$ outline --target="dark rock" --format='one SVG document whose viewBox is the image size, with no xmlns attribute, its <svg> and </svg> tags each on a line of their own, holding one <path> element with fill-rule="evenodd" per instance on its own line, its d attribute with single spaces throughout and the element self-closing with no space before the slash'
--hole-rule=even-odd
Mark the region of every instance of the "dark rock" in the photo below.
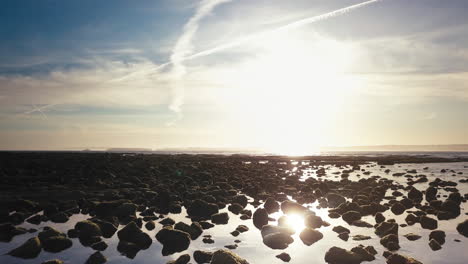
<svg viewBox="0 0 468 264">
<path fill-rule="evenodd" d="M 212 258 L 210 263 L 213 264 L 250 264 L 244 259 L 232 252 L 227 250 L 221 249 L 213 253 Z"/>
<path fill-rule="evenodd" d="M 427 216 L 421 216 L 419 220 L 420 223 L 422 228 L 427 229 L 433 230 L 438 228 L 438 224 L 437 220 L 434 219 Z"/>
<path fill-rule="evenodd" d="M 310 228 L 319 228 L 321 227 L 323 222 L 322 218 L 313 214 L 309 214 L 305 217 L 304 221 L 305 225 L 306 226 Z"/>
<path fill-rule="evenodd" d="M 135 222 L 131 222 L 128 224 L 123 228 L 119 231 L 117 233 L 119 239 L 125 241 L 136 244 L 140 249 L 147 249 L 152 244 L 152 240 L 149 235 L 139 229 Z"/>
<path fill-rule="evenodd" d="M 377 226 L 375 232 L 379 237 L 383 237 L 389 234 L 393 234 L 398 235 L 398 224 L 397 224 L 393 222 L 390 222 L 386 221 L 388 222 L 383 222 L 378 225 Z"/>
<path fill-rule="evenodd" d="M 426 201 L 430 202 L 437 199 L 437 189 L 431 186 L 427 188 L 425 193 L 426 197 Z"/>
<path fill-rule="evenodd" d="M 99 251 L 97 251 L 94 253 L 87 259 L 86 264 L 102 264 L 107 262 L 107 258 Z"/>
<path fill-rule="evenodd" d="M 348 223 L 351 223 L 357 220 L 360 220 L 361 218 L 361 214 L 359 212 L 355 211 L 348 211 L 342 215 L 342 219 Z"/>
<path fill-rule="evenodd" d="M 23 228 L 19 227 L 15 227 L 14 225 L 7 223 L 8 224 L 4 224 L 0 225 L 0 242 L 10 242 L 14 236 L 27 233 L 27 230 Z"/>
<path fill-rule="evenodd" d="M 409 234 L 405 234 L 404 237 L 406 237 L 408 240 L 413 241 L 417 240 L 421 238 L 421 236 L 413 233 L 407 233 Z"/>
<path fill-rule="evenodd" d="M 50 217 L 50 220 L 55 223 L 66 223 L 69 219 L 68 215 L 63 212 L 60 212 Z"/>
<path fill-rule="evenodd" d="M 152 230 L 155 228 L 155 224 L 154 221 L 148 221 L 145 225 L 146 229 L 151 231 Z"/>
<path fill-rule="evenodd" d="M 308 211 L 309 211 L 308 209 L 296 202 L 290 201 L 291 200 L 286 200 L 281 203 L 281 210 L 282 210 L 284 214 L 303 214 Z"/>
<path fill-rule="evenodd" d="M 41 247 L 41 243 L 38 237 L 34 237 L 27 240 L 27 241 L 17 248 L 10 251 L 8 254 L 9 255 L 16 257 L 25 259 L 29 259 L 36 258 L 40 253 L 42 248 Z"/>
<path fill-rule="evenodd" d="M 457 229 L 458 232 L 462 235 L 466 237 L 468 237 L 468 219 L 464 221 L 463 222 L 458 224 L 456 229 Z"/>
<path fill-rule="evenodd" d="M 300 234 L 300 238 L 303 242 L 305 245 L 309 246 L 322 239 L 323 238 L 323 234 L 320 232 L 312 228 L 304 228 Z"/>
<path fill-rule="evenodd" d="M 211 221 L 215 224 L 227 224 L 229 220 L 229 216 L 228 213 L 224 212 L 224 213 L 213 214 L 211 217 Z"/>
<path fill-rule="evenodd" d="M 156 239 L 163 245 L 163 254 L 164 256 L 172 254 L 176 252 L 181 252 L 187 249 L 190 243 L 190 234 L 179 230 L 175 230 L 170 227 L 165 227 L 159 231 L 156 235 Z"/>
<path fill-rule="evenodd" d="M 294 240 L 291 236 L 294 232 L 295 231 L 288 228 L 269 225 L 264 225 L 261 232 L 264 244 L 273 249 L 284 249 L 288 247 Z"/>
<path fill-rule="evenodd" d="M 280 204 L 274 199 L 270 197 L 265 201 L 264 206 L 265 210 L 266 209 L 268 214 L 271 214 L 279 211 L 280 207 Z"/>
<path fill-rule="evenodd" d="M 377 214 L 376 212 L 375 219 L 376 223 L 378 224 L 385 221 L 386 219 L 384 215 L 382 213 L 378 212 Z"/>
<path fill-rule="evenodd" d="M 344 233 L 339 233 L 338 236 L 339 238 L 345 241 L 348 241 L 349 237 L 349 233 L 343 232 Z"/>
<path fill-rule="evenodd" d="M 410 191 L 408 193 L 408 198 L 416 202 L 418 202 L 422 201 L 423 197 L 423 196 L 422 192 L 413 187 L 411 187 Z"/>
<path fill-rule="evenodd" d="M 390 264 L 422 264 L 422 263 L 412 258 L 395 253 L 388 252 L 387 262 L 385 263 Z"/>
<path fill-rule="evenodd" d="M 401 203 L 397 202 L 392 205 L 391 210 L 395 215 L 399 215 L 403 214 L 406 208 Z"/>
<path fill-rule="evenodd" d="M 100 227 L 101 231 L 103 237 L 108 238 L 112 237 L 115 233 L 117 231 L 118 223 L 113 224 L 113 223 L 106 221 L 98 219 L 93 219 L 93 222 L 97 224 Z"/>
<path fill-rule="evenodd" d="M 162 219 L 164 220 L 159 221 L 160 224 L 164 226 L 171 226 L 175 224 L 175 221 L 171 218 L 167 217 L 169 218 Z"/>
<path fill-rule="evenodd" d="M 189 216 L 204 217 L 210 217 L 214 214 L 218 213 L 219 210 L 217 205 L 212 203 L 209 203 L 205 201 L 201 200 L 195 200 L 194 202 L 190 204 L 187 208 L 187 213 Z"/>
<path fill-rule="evenodd" d="M 431 239 L 429 242 L 429 244 L 430 248 L 434 251 L 440 250 L 442 248 L 439 242 L 434 239 Z"/>
<path fill-rule="evenodd" d="M 284 262 L 289 262 L 291 259 L 290 255 L 284 252 L 278 255 L 275 256 Z"/>
<path fill-rule="evenodd" d="M 133 259 L 141 249 L 140 248 L 139 246 L 134 243 L 122 240 L 120 240 L 118 244 L 117 249 L 121 254 L 131 259 Z"/>
<path fill-rule="evenodd" d="M 49 227 L 44 227 L 44 230 L 38 234 L 38 237 L 44 250 L 49 252 L 56 253 L 62 251 L 71 247 L 72 245 L 72 241 L 66 237 L 66 235 L 53 228 Z"/>
<path fill-rule="evenodd" d="M 204 221 L 200 221 L 199 223 L 204 230 L 209 229 L 215 226 L 214 224 Z"/>
<path fill-rule="evenodd" d="M 43 264 L 61 264 L 65 263 L 61 260 L 57 259 L 52 259 L 54 260 L 50 260 L 43 262 L 41 263 Z"/>
<path fill-rule="evenodd" d="M 203 232 L 203 230 L 201 226 L 198 222 L 193 222 L 190 226 L 186 224 L 183 222 L 178 222 L 174 227 L 174 229 L 178 230 L 183 231 L 189 234 L 192 240 L 194 240 L 198 238 Z"/>
<path fill-rule="evenodd" d="M 78 231 L 80 239 L 84 239 L 85 240 L 91 237 L 99 236 L 103 235 L 99 225 L 91 221 L 88 220 L 77 222 L 74 229 Z"/>
<path fill-rule="evenodd" d="M 354 235 L 353 238 L 353 240 L 357 241 L 368 240 L 372 238 L 370 236 L 360 235 Z"/>
<path fill-rule="evenodd" d="M 377 253 L 373 247 L 365 247 L 362 245 L 350 249 L 352 250 L 350 251 L 356 254 L 360 257 L 362 261 L 371 261 L 375 260 L 374 254 L 375 256 Z"/>
<path fill-rule="evenodd" d="M 350 230 L 340 225 L 338 226 L 333 227 L 332 231 L 336 232 L 337 233 L 350 233 Z"/>
<path fill-rule="evenodd" d="M 334 208 L 338 207 L 341 204 L 347 201 L 346 200 L 343 196 L 334 193 L 330 193 L 327 195 L 327 199 L 329 207 Z"/>
<path fill-rule="evenodd" d="M 263 226 L 268 224 L 268 212 L 265 210 L 267 209 L 260 208 L 256 210 L 253 215 L 253 224 L 259 229 L 261 229 Z"/>
<path fill-rule="evenodd" d="M 185 254 L 183 255 L 182 255 L 178 258 L 176 260 L 167 262 L 167 264 L 185 264 L 189 263 L 190 259 L 190 255 L 186 254 Z"/>
<path fill-rule="evenodd" d="M 235 229 L 241 233 L 247 232 L 249 229 L 247 226 L 243 225 L 240 225 Z"/>
<path fill-rule="evenodd" d="M 200 264 L 203 263 L 207 263 L 211 262 L 211 261 L 213 254 L 212 252 L 211 252 L 196 250 L 193 255 L 195 261 Z"/>
<path fill-rule="evenodd" d="M 445 242 L 446 235 L 444 231 L 440 230 L 434 230 L 436 231 L 432 231 L 429 235 L 429 240 L 433 239 L 437 241 L 440 245 L 443 245 Z"/>
<path fill-rule="evenodd" d="M 243 208 L 240 204 L 234 203 L 235 204 L 231 204 L 228 208 L 229 211 L 237 215 L 238 214 L 243 210 Z"/>
<path fill-rule="evenodd" d="M 351 251 L 346 250 L 338 247 L 331 247 L 326 253 L 324 258 L 327 263 L 334 264 L 357 264 L 361 263 L 362 258 L 357 254 Z"/>
<path fill-rule="evenodd" d="M 98 241 L 100 242 L 95 243 L 92 245 L 91 246 L 92 249 L 100 251 L 104 251 L 108 247 L 107 243 L 103 241 Z"/>
<path fill-rule="evenodd" d="M 399 248 L 399 243 L 398 236 L 394 234 L 389 234 L 381 238 L 380 242 L 383 246 L 392 251 L 394 250 L 398 250 L 400 247 Z"/>
</svg>

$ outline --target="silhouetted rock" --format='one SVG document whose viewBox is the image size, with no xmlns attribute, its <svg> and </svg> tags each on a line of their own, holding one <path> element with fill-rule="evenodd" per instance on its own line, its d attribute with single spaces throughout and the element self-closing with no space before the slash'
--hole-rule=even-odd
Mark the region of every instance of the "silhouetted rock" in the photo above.
<svg viewBox="0 0 468 264">
<path fill-rule="evenodd" d="M 29 259 L 36 258 L 40 253 L 42 248 L 41 247 L 41 243 L 38 237 L 34 237 L 27 240 L 27 241 L 17 248 L 10 251 L 8 254 L 9 255 L 16 257 L 25 259 Z"/>
</svg>

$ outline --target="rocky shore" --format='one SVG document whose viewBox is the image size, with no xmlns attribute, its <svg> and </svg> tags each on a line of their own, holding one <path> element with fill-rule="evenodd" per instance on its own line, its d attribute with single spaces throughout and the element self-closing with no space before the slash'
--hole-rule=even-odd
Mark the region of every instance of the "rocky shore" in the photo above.
<svg viewBox="0 0 468 264">
<path fill-rule="evenodd" d="M 13 257 L 19 263 L 36 258 L 45 252 L 54 254 L 75 249 L 76 245 L 91 249 L 86 264 L 113 262 L 106 254 L 109 248 L 108 239 L 118 239 L 117 251 L 129 260 L 158 243 L 162 246 L 161 254 L 172 258 L 167 263 L 218 263 L 240 264 L 256 262 L 236 252 L 244 243 L 237 238 L 246 233 L 255 233 L 262 242 L 261 246 L 270 248 L 278 262 L 294 262 L 294 252 L 284 252 L 293 242 L 298 241 L 311 248 L 326 237 L 358 243 L 347 247 L 330 246 L 323 254 L 323 262 L 334 264 L 347 264 L 371 262 L 381 255 L 388 264 L 422 263 L 401 247 L 402 240 L 418 242 L 422 235 L 415 233 L 402 233 L 401 229 L 408 227 L 429 231 L 427 250 L 436 251 L 442 250 L 447 241 L 445 222 L 456 221 L 457 242 L 466 244 L 468 235 L 468 218 L 466 211 L 468 175 L 448 167 L 437 171 L 441 175 L 452 175 L 450 180 L 428 175 L 428 168 L 415 169 L 405 168 L 405 164 L 422 164 L 464 162 L 468 160 L 459 158 L 450 159 L 425 156 L 352 157 L 322 156 L 296 158 L 273 156 L 160 155 L 101 153 L 80 153 L 2 152 L 0 156 L 0 246 L 24 237 L 20 245 L 1 254 Z M 235 239 L 234 243 L 207 250 L 191 250 L 194 244 L 201 240 L 204 245 L 214 245 L 216 238 L 207 232 L 213 227 L 230 223 L 234 218 L 241 223 L 227 233 Z M 73 215 L 87 215 L 86 219 L 75 222 L 69 230 L 57 230 L 52 224 L 70 224 Z M 304 227 L 299 231 L 290 224 L 293 216 L 302 220 Z M 183 213 L 188 217 L 183 221 L 175 220 L 170 216 Z M 372 230 L 368 235 L 358 234 L 353 230 Z M 64 263 L 59 259 L 52 259 L 42 263 Z M 383 173 L 376 175 L 370 171 L 376 167 Z M 25 223 L 43 228 L 24 228 Z M 388 168 L 395 165 L 400 166 L 398 172 Z M 326 215 L 319 215 L 317 210 L 326 210 Z"/>
</svg>

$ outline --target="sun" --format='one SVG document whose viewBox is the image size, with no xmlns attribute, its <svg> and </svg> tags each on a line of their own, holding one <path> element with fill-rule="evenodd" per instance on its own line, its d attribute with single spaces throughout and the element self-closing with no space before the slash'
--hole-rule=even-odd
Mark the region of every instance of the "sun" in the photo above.
<svg viewBox="0 0 468 264">
<path fill-rule="evenodd" d="M 285 155 L 304 155 L 316 153 L 321 145 L 329 139 L 326 129 L 332 129 L 334 115 L 342 110 L 341 105 L 348 93 L 356 84 L 353 78 L 346 73 L 352 61 L 352 48 L 340 42 L 323 38 L 316 38 L 312 41 L 297 37 L 274 36 L 266 39 L 252 49 L 256 50 L 253 56 L 235 69 L 231 75 L 221 76 L 231 92 L 225 93 L 225 105 L 232 105 L 232 110 L 247 129 L 255 134 L 256 145 L 268 152 Z"/>
</svg>

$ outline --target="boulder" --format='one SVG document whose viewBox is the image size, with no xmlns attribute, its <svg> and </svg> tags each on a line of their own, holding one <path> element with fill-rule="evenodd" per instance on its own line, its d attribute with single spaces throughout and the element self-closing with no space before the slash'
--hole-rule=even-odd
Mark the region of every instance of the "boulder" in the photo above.
<svg viewBox="0 0 468 264">
<path fill-rule="evenodd" d="M 427 216 L 421 216 L 419 220 L 421 227 L 425 229 L 429 229 L 432 230 L 437 229 L 438 225 L 438 224 L 437 220 L 434 219 Z"/>
<path fill-rule="evenodd" d="M 466 237 L 468 237 L 468 219 L 467 219 L 461 223 L 458 224 L 456 229 L 457 229 L 458 232 L 462 235 Z"/>
<path fill-rule="evenodd" d="M 326 198 L 327 198 L 328 203 L 329 207 L 334 208 L 338 207 L 338 206 L 346 201 L 345 197 L 342 196 L 338 194 L 333 193 L 329 193 Z"/>
<path fill-rule="evenodd" d="M 179 256 L 176 260 L 167 262 L 167 264 L 185 264 L 189 263 L 190 259 L 190 255 L 186 254 Z"/>
<path fill-rule="evenodd" d="M 107 262 L 107 258 L 99 251 L 97 251 L 94 253 L 87 259 L 86 264 L 102 264 Z"/>
<path fill-rule="evenodd" d="M 386 263 L 389 264 L 422 264 L 422 263 L 412 258 L 395 253 L 389 253 L 387 259 Z"/>
<path fill-rule="evenodd" d="M 224 212 L 225 213 L 221 213 L 213 214 L 211 217 L 211 221 L 215 224 L 227 224 L 229 220 L 229 216 L 228 213 Z"/>
<path fill-rule="evenodd" d="M 348 211 L 342 215 L 342 219 L 348 223 L 349 224 L 357 220 L 360 220 L 361 218 L 361 214 L 359 212 L 355 211 Z"/>
<path fill-rule="evenodd" d="M 136 244 L 140 249 L 147 249 L 152 244 L 152 240 L 149 235 L 144 232 L 137 226 L 135 222 L 131 222 L 128 224 L 123 228 L 119 231 L 117 233 L 119 239 L 125 241 Z"/>
<path fill-rule="evenodd" d="M 305 245 L 309 246 L 313 244 L 323 238 L 323 234 L 320 232 L 314 229 L 310 228 L 304 228 L 300 234 L 300 238 L 303 242 Z"/>
<path fill-rule="evenodd" d="M 406 237 L 408 240 L 413 241 L 417 240 L 421 238 L 421 236 L 413 233 L 407 233 L 409 234 L 405 234 L 404 237 Z"/>
<path fill-rule="evenodd" d="M 284 214 L 303 214 L 310 210 L 307 209 L 307 208 L 296 202 L 290 201 L 291 200 L 286 200 L 281 203 L 281 210 L 282 210 Z"/>
<path fill-rule="evenodd" d="M 284 252 L 278 255 L 276 255 L 276 259 L 277 258 L 283 261 L 284 262 L 289 262 L 291 259 L 290 255 Z"/>
<path fill-rule="evenodd" d="M 163 255 L 166 256 L 177 252 L 181 252 L 187 249 L 190 243 L 190 234 L 179 230 L 175 230 L 171 227 L 166 226 L 159 231 L 156 235 L 156 239 L 163 245 Z"/>
<path fill-rule="evenodd" d="M 194 260 L 198 263 L 200 264 L 205 263 L 210 263 L 212 258 L 213 254 L 212 252 L 203 251 L 199 250 L 196 250 L 193 254 Z"/>
<path fill-rule="evenodd" d="M 401 202 L 397 202 L 392 205 L 391 210 L 395 215 L 399 215 L 403 214 L 406 209 L 407 208 L 400 203 Z"/>
<path fill-rule="evenodd" d="M 429 242 L 429 244 L 430 248 L 434 251 L 440 250 L 442 248 L 440 243 L 434 239 L 431 239 Z"/>
<path fill-rule="evenodd" d="M 280 207 L 280 204 L 274 199 L 270 197 L 268 198 L 267 198 L 264 204 L 264 208 L 266 209 L 268 214 L 271 214 L 279 211 Z"/>
<path fill-rule="evenodd" d="M 345 249 L 337 247 L 334 246 L 327 251 L 324 258 L 326 263 L 333 264 L 357 264 L 361 263 L 362 259 L 359 255 L 351 251 L 349 251 Z"/>
<path fill-rule="evenodd" d="M 443 245 L 445 242 L 446 235 L 444 231 L 440 230 L 433 230 L 429 235 L 429 240 L 433 239 L 437 241 L 440 245 Z"/>
<path fill-rule="evenodd" d="M 102 233 L 101 229 L 99 225 L 89 220 L 88 220 L 77 222 L 74 229 L 78 231 L 78 235 L 80 239 L 85 239 L 102 235 Z"/>
<path fill-rule="evenodd" d="M 201 217 L 208 218 L 212 216 L 214 214 L 218 213 L 219 209 L 217 205 L 212 203 L 209 203 L 205 201 L 201 200 L 196 200 L 190 204 L 187 208 L 187 214 L 190 216 Z"/>
<path fill-rule="evenodd" d="M 380 242 L 383 246 L 392 251 L 394 250 L 398 250 L 400 248 L 399 245 L 399 240 L 397 235 L 393 234 L 389 234 L 381 238 Z"/>
<path fill-rule="evenodd" d="M 210 263 L 213 264 L 249 264 L 249 262 L 232 252 L 228 250 L 221 249 L 214 252 Z"/>
<path fill-rule="evenodd" d="M 42 247 L 41 248 L 41 243 L 38 237 L 34 237 L 27 240 L 27 241 L 17 248 L 14 249 L 7 253 L 9 255 L 20 258 L 26 259 L 30 259 L 35 258 L 40 254 Z"/>
<path fill-rule="evenodd" d="M 198 222 L 194 222 L 190 225 L 187 224 L 183 222 L 178 222 L 174 227 L 174 229 L 178 230 L 183 231 L 189 234 L 192 240 L 194 240 L 198 238 L 203 232 L 203 230 L 201 226 Z"/>
<path fill-rule="evenodd" d="M 313 214 L 307 214 L 304 220 L 305 226 L 309 227 L 310 228 L 319 228 L 322 226 L 323 222 L 322 218 Z"/>
<path fill-rule="evenodd" d="M 263 208 L 260 208 L 256 210 L 253 215 L 253 224 L 259 229 L 261 229 L 263 226 L 268 224 L 268 219 L 269 219 L 267 210 Z"/>
<path fill-rule="evenodd" d="M 65 263 L 61 260 L 57 259 L 52 259 L 54 260 L 50 260 L 42 262 L 41 264 L 61 264 Z"/>
</svg>

